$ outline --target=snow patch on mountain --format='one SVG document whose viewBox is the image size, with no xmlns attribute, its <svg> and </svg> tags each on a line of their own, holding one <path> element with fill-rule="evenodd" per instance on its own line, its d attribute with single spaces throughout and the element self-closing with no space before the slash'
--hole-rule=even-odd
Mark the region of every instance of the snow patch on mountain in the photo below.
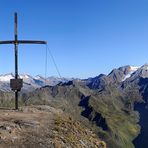
<svg viewBox="0 0 148 148">
<path fill-rule="evenodd" d="M 122 82 L 131 77 L 132 74 L 140 68 L 141 67 L 134 66 L 130 66 L 130 70 L 128 74 L 126 75 L 125 76 L 122 81 Z"/>
<path fill-rule="evenodd" d="M 141 67 L 135 66 L 130 66 L 130 70 L 134 72 L 140 68 Z"/>
</svg>

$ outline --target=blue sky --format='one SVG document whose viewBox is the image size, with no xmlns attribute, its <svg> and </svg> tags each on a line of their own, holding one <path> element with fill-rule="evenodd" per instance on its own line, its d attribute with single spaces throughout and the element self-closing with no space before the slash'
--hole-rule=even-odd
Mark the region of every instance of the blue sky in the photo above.
<svg viewBox="0 0 148 148">
<path fill-rule="evenodd" d="M 147 63 L 148 57 L 148 0 L 20 0 L 0 0 L 1 3 L 0 8 L 0 40 L 4 40 L 13 39 L 13 32 L 14 28 L 13 23 L 13 16 L 15 11 L 18 12 L 19 20 L 19 39 L 23 39 L 46 40 L 50 49 L 52 52 L 58 66 L 60 72 L 63 77 L 73 77 L 86 78 L 95 76 L 101 73 L 109 73 L 113 68 L 117 68 L 124 65 L 131 65 L 140 66 Z M 19 73 L 28 73 L 34 75 L 40 74 L 44 76 L 45 70 L 45 54 L 46 48 L 42 45 L 19 45 Z M 14 72 L 14 56 L 13 45 L 0 45 L 0 74 Z M 48 59 L 48 65 L 47 74 L 48 76 L 57 75 L 57 73 L 50 57 Z"/>
</svg>

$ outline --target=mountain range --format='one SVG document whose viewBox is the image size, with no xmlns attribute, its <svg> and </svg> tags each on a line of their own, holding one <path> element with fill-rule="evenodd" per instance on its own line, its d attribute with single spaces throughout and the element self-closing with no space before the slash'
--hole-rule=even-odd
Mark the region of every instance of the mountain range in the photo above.
<svg viewBox="0 0 148 148">
<path fill-rule="evenodd" d="M 86 84 L 89 85 L 90 88 L 98 88 L 105 85 L 106 83 L 115 82 L 122 82 L 129 78 L 137 71 L 137 74 L 139 70 L 146 69 L 148 66 L 146 63 L 145 65 L 141 67 L 129 66 L 124 66 L 117 69 L 113 69 L 108 75 L 102 74 L 93 78 L 89 78 L 81 81 L 86 81 Z M 23 79 L 23 91 L 31 91 L 41 87 L 46 86 L 44 85 L 54 86 L 60 83 L 64 83 L 73 80 L 75 78 L 62 78 L 56 77 L 50 76 L 52 77 L 45 78 L 42 76 L 38 75 L 34 77 L 30 75 L 26 74 L 21 74 L 20 73 L 19 78 Z M 14 74 L 10 73 L 8 74 L 6 74 L 0 75 L 0 90 L 5 91 L 11 91 L 10 86 L 10 79 L 12 79 L 14 78 Z M 145 71 L 145 73 L 142 74 L 146 77 L 148 77 L 148 76 Z M 81 79 L 76 79 L 75 80 L 79 80 Z"/>
</svg>

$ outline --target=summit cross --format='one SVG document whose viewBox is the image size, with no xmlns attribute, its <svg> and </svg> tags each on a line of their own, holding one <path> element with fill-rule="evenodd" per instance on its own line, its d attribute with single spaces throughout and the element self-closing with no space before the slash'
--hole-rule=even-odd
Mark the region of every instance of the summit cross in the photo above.
<svg viewBox="0 0 148 148">
<path fill-rule="evenodd" d="M 23 80 L 18 77 L 18 45 L 21 44 L 47 44 L 47 42 L 46 41 L 34 40 L 18 40 L 18 20 L 17 13 L 15 13 L 14 16 L 14 40 L 12 40 L 0 41 L 0 44 L 14 44 L 15 61 L 15 78 L 10 80 L 10 85 L 11 89 L 15 92 L 15 109 L 18 110 L 18 92 L 22 90 L 21 89 L 23 85 Z"/>
</svg>

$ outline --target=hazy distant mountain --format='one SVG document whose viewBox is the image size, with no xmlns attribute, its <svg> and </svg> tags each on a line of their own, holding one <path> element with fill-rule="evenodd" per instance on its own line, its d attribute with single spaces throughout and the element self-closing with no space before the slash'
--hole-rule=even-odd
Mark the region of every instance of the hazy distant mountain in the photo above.
<svg viewBox="0 0 148 148">
<path fill-rule="evenodd" d="M 63 83 L 68 82 L 68 81 L 73 79 L 53 77 L 49 77 L 45 79 L 44 77 L 38 75 L 35 77 L 33 77 L 27 74 L 20 74 L 19 76 L 22 80 L 23 78 L 23 89 L 21 90 L 26 91 L 31 91 L 37 88 L 38 88 L 42 87 L 46 85 L 53 86 L 58 84 L 62 82 Z M 0 75 L 0 90 L 4 91 L 8 91 L 12 90 L 10 88 L 10 79 L 14 78 L 14 76 L 11 72 L 10 74 Z"/>
</svg>

